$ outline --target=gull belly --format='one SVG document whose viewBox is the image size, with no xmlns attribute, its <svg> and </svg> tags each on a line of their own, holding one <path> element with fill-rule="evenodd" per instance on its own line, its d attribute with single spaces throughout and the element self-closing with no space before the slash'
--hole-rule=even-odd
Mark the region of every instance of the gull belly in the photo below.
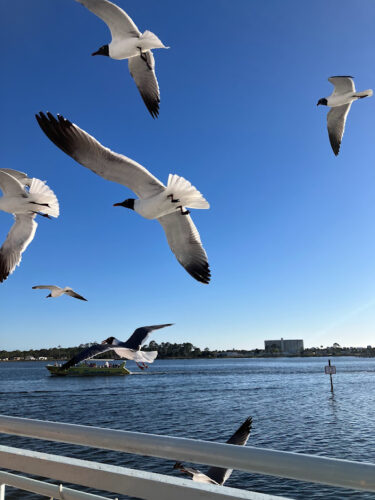
<svg viewBox="0 0 375 500">
<path fill-rule="evenodd" d="M 134 205 L 134 210 L 143 217 L 147 219 L 156 219 L 163 216 L 174 212 L 178 210 L 182 203 L 173 203 L 170 198 L 167 198 L 166 194 L 167 193 L 164 192 L 152 197 L 144 199 L 139 199 L 135 200 Z"/>
</svg>

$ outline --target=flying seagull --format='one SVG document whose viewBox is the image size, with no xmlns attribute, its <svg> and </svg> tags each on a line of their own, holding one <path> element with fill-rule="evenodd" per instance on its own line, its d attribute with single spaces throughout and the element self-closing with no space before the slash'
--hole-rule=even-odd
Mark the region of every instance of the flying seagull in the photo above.
<svg viewBox="0 0 375 500">
<path fill-rule="evenodd" d="M 0 249 L 0 283 L 4 281 L 14 270 L 16 266 L 20 264 L 22 254 L 33 239 L 37 228 L 37 224 L 34 220 L 37 214 L 47 217 L 58 217 L 59 213 L 59 203 L 53 191 L 41 180 L 34 178 L 29 178 L 27 174 L 10 169 L 0 169 L 0 185 L 3 195 L 0 199 L 0 210 L 13 214 L 15 218 L 15 222 L 12 227 L 4 243 Z"/>
<path fill-rule="evenodd" d="M 103 146 L 93 137 L 60 115 L 56 118 L 50 113 L 45 114 L 41 112 L 36 117 L 41 128 L 50 140 L 79 163 L 105 179 L 124 185 L 134 191 L 139 199 L 128 199 L 121 203 L 117 203 L 113 206 L 121 206 L 134 210 L 145 218 L 158 220 L 164 229 L 169 244 L 178 261 L 196 280 L 207 284 L 210 280 L 210 271 L 206 253 L 202 246 L 199 234 L 189 214 L 185 207 L 208 209 L 209 205 L 199 191 L 183 178 L 176 175 L 169 175 L 167 187 L 142 166 L 134 161 Z"/>
<path fill-rule="evenodd" d="M 147 367 L 146 363 L 152 363 L 157 356 L 157 351 L 141 351 L 141 346 L 146 340 L 153 330 L 164 328 L 173 325 L 171 324 L 163 324 L 161 325 L 145 326 L 136 329 L 130 337 L 124 342 L 121 341 L 112 336 L 106 339 L 100 344 L 95 344 L 85 349 L 61 366 L 61 370 L 65 370 L 72 366 L 76 365 L 80 362 L 113 349 L 121 358 L 123 358 L 135 361 L 138 367 L 142 370 Z"/>
<path fill-rule="evenodd" d="M 351 76 L 334 76 L 327 79 L 334 85 L 334 89 L 332 93 L 328 98 L 320 98 L 316 106 L 323 105 L 331 107 L 331 108 L 327 115 L 327 125 L 330 142 L 334 153 L 337 157 L 339 153 L 341 143 L 344 132 L 346 120 L 350 108 L 353 101 L 374 95 L 372 89 L 370 89 L 360 92 L 356 92 L 354 83 Z"/>
<path fill-rule="evenodd" d="M 50 294 L 45 297 L 47 298 L 54 297 L 59 297 L 64 294 L 65 294 L 80 300 L 87 301 L 84 297 L 75 292 L 72 288 L 68 287 L 61 288 L 57 286 L 53 285 L 40 285 L 38 286 L 33 286 L 32 289 L 46 289 L 50 290 Z"/>
<path fill-rule="evenodd" d="M 152 117 L 156 118 L 159 113 L 160 93 L 155 71 L 155 63 L 153 54 L 151 49 L 162 48 L 170 48 L 165 46 L 156 35 L 147 30 L 142 34 L 129 16 L 118 6 L 106 0 L 75 0 L 83 5 L 106 23 L 111 32 L 112 40 L 110 44 L 104 45 L 91 55 L 99 55 L 108 56 L 116 60 L 128 59 L 128 64 L 129 70 L 137 86 L 143 100 Z"/>
<path fill-rule="evenodd" d="M 229 478 L 233 470 L 234 469 L 228 469 L 217 467 L 210 467 L 206 474 L 196 469 L 188 467 L 184 467 L 180 462 L 176 462 L 174 468 L 191 477 L 193 481 L 221 485 Z M 252 417 L 248 417 L 231 437 L 228 439 L 227 444 L 239 445 L 244 446 L 247 442 L 250 435 L 252 424 Z"/>
</svg>

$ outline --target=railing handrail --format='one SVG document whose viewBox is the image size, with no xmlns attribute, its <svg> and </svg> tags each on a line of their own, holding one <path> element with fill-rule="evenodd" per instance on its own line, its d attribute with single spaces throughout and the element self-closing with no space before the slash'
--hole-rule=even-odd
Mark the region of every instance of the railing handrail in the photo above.
<svg viewBox="0 0 375 500">
<path fill-rule="evenodd" d="M 106 497 L 80 491 L 65 487 L 62 485 L 57 485 L 14 474 L 12 473 L 0 471 L 0 485 L 5 485 L 31 492 L 40 495 L 55 499 L 66 500 L 111 500 Z"/>
<path fill-rule="evenodd" d="M 375 492 L 375 464 L 358 462 L 304 454 L 266 449 L 249 446 L 244 447 L 189 439 L 85 426 L 5 416 L 0 415 L 0 432 L 5 433 L 98 448 L 107 449 L 174 460 L 181 460 L 269 475 L 348 488 Z"/>
<path fill-rule="evenodd" d="M 117 466 L 39 452 L 0 445 L 0 466 L 27 473 L 55 479 L 65 482 L 77 484 L 93 488 L 136 497 L 148 500 L 155 500 L 155 498 L 166 500 L 223 500 L 289 500 L 281 497 L 222 486 L 199 483 L 186 479 Z"/>
</svg>

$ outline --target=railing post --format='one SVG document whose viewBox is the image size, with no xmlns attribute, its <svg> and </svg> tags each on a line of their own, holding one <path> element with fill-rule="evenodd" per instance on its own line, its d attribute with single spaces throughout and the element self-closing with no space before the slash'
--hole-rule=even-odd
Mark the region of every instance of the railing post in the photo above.
<svg viewBox="0 0 375 500">
<path fill-rule="evenodd" d="M 5 500 L 5 486 L 6 486 L 5 484 L 1 484 L 0 487 L 0 500 Z"/>
</svg>

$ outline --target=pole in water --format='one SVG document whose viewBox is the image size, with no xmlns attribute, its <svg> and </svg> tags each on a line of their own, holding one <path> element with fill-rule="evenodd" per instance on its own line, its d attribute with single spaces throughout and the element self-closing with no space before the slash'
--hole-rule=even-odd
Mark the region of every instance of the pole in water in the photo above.
<svg viewBox="0 0 375 500">
<path fill-rule="evenodd" d="M 332 372 L 331 369 L 329 374 L 330 376 L 331 391 L 333 394 L 333 383 L 332 376 Z M 331 367 L 331 360 L 328 360 L 329 367 Z"/>
<path fill-rule="evenodd" d="M 336 367 L 332 365 L 331 367 L 331 360 L 328 360 L 328 366 L 325 366 L 325 373 L 330 375 L 331 392 L 333 393 L 333 383 L 332 374 L 336 374 Z"/>
</svg>

